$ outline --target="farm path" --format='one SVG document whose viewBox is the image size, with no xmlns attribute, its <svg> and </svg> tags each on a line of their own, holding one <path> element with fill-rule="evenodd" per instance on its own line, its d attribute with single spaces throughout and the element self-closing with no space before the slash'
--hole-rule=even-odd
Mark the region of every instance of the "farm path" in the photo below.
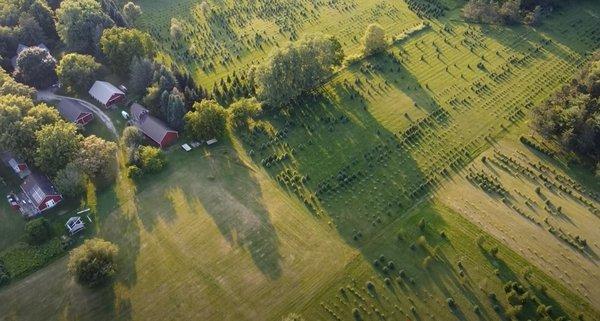
<svg viewBox="0 0 600 321">
<path fill-rule="evenodd" d="M 119 137 L 115 126 L 110 118 L 106 113 L 96 106 L 89 102 L 84 100 L 73 97 L 64 96 L 55 94 L 51 89 L 47 89 L 45 90 L 41 90 L 37 92 L 36 97 L 38 101 L 47 101 L 56 100 L 71 99 L 76 100 L 80 102 L 89 109 L 100 119 L 113 135 L 117 138 Z"/>
</svg>

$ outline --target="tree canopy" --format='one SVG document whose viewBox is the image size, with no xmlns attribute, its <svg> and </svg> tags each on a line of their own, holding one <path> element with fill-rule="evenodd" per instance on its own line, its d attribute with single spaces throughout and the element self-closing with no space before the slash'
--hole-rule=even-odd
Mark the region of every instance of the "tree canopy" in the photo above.
<svg viewBox="0 0 600 321">
<path fill-rule="evenodd" d="M 247 98 L 241 99 L 231 104 L 228 109 L 230 113 L 230 119 L 233 127 L 240 127 L 242 128 L 247 126 L 249 120 L 255 117 L 260 113 L 262 108 L 260 103 L 253 97 L 251 98 Z"/>
<path fill-rule="evenodd" d="M 153 42 L 150 36 L 146 33 L 136 29 L 131 29 L 115 27 L 104 30 L 100 42 L 101 50 L 108 60 L 110 65 L 114 72 L 122 75 L 126 75 L 134 57 L 143 58 L 148 57 L 152 57 L 154 54 Z"/>
<path fill-rule="evenodd" d="M 370 24 L 367 28 L 363 37 L 363 52 L 365 56 L 367 56 L 383 51 L 387 46 L 385 31 L 379 24 Z"/>
<path fill-rule="evenodd" d="M 81 148 L 74 160 L 80 169 L 91 178 L 92 178 L 103 183 L 111 182 L 116 176 L 117 172 L 117 160 L 116 156 L 117 152 L 117 145 L 113 142 L 107 141 L 94 135 L 91 135 L 84 138 L 81 144 Z"/>
<path fill-rule="evenodd" d="M 36 88 L 46 88 L 54 84 L 57 79 L 55 68 L 56 68 L 56 60 L 44 49 L 37 47 L 29 47 L 20 53 L 17 59 L 17 67 L 15 71 L 15 78 L 23 83 Z"/>
<path fill-rule="evenodd" d="M 67 123 L 63 121 L 44 126 L 39 130 L 35 132 L 37 146 L 34 158 L 36 164 L 43 172 L 53 175 L 63 168 L 74 159 L 81 145 L 82 136 L 77 131 L 77 127 L 71 123 Z"/>
<path fill-rule="evenodd" d="M 73 92 L 87 92 L 95 79 L 96 79 L 101 67 L 92 56 L 73 53 L 68 53 L 60 61 L 56 69 L 58 78 L 62 86 L 67 90 Z"/>
<path fill-rule="evenodd" d="M 185 129 L 188 134 L 195 139 L 206 140 L 223 136 L 226 130 L 227 116 L 227 111 L 214 100 L 204 100 L 194 104 L 192 110 L 185 115 Z"/>
<path fill-rule="evenodd" d="M 100 284 L 104 282 L 116 272 L 115 257 L 118 253 L 118 247 L 110 242 L 96 238 L 85 240 L 84 244 L 73 250 L 69 256 L 68 270 L 76 279 L 81 284 L 92 287 Z"/>
<path fill-rule="evenodd" d="M 64 0 L 56 11 L 57 25 L 57 33 L 70 51 L 93 54 L 98 52 L 98 43 L 104 29 L 113 26 L 114 22 L 107 14 L 103 12 L 100 3 L 94 0 Z"/>
<path fill-rule="evenodd" d="M 543 103 L 534 109 L 534 126 L 545 136 L 554 138 L 566 148 L 598 162 L 600 161 L 600 52 L 597 52 L 572 83 L 564 87 Z"/>
<path fill-rule="evenodd" d="M 280 48 L 275 49 L 264 62 L 255 68 L 250 74 L 256 86 L 256 91 L 258 99 L 270 105 L 278 107 L 288 103 L 307 90 L 311 89 L 320 84 L 333 74 L 333 67 L 341 65 L 344 56 L 340 44 L 335 38 L 321 34 L 306 35 L 297 42 L 290 43 Z"/>
</svg>

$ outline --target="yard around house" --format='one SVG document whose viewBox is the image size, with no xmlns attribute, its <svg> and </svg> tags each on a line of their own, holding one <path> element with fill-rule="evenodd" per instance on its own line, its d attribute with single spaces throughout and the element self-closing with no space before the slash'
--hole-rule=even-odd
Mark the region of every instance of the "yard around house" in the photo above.
<svg viewBox="0 0 600 321">
<path fill-rule="evenodd" d="M 514 312 L 524 320 L 538 318 L 537 308 L 551 306 L 551 316 L 599 320 L 597 257 L 587 257 L 540 227 L 533 226 L 493 195 L 486 194 L 464 178 L 471 168 L 485 168 L 480 155 L 493 158 L 495 148 L 505 154 L 525 153 L 528 161 L 549 164 L 596 193 L 599 186 L 522 146 L 518 138 L 526 133 L 529 109 L 565 83 L 600 45 L 599 4 L 592 1 L 555 13 L 537 28 L 473 25 L 458 20 L 457 10 L 449 11 L 448 17 L 429 20 L 431 26 L 391 46 L 387 52 L 349 66 L 295 107 L 269 114 L 259 121 L 264 131 L 236 133 L 215 148 L 194 150 L 188 154 L 175 147 L 167 153 L 168 167 L 163 172 L 134 183 L 122 174 L 115 187 L 97 193 L 96 223 L 90 232 L 120 246 L 115 282 L 94 291 L 80 287 L 66 274 L 66 256 L 28 277 L 0 289 L 0 313 L 6 320 L 279 320 L 296 313 L 306 320 L 356 320 L 356 312 L 364 320 L 505 320 Z M 355 51 L 364 25 L 376 19 L 393 35 L 423 21 L 402 2 L 356 0 L 332 2 L 350 9 L 324 7 L 294 32 L 318 30 L 341 36 L 347 53 Z M 142 0 L 143 16 L 140 24 L 161 41 L 166 60 L 174 55 L 165 38 L 171 16 L 200 21 L 194 1 L 163 2 Z M 203 52 L 217 67 L 208 73 L 198 70 L 197 78 L 206 86 L 235 69 L 262 58 L 268 50 L 245 49 L 230 44 Z M 550 222 L 586 238 L 597 252 L 596 217 L 574 199 L 545 191 L 554 203 L 561 204 L 567 217 L 551 216 Z M 533 198 L 535 186 L 493 163 L 490 170 L 513 190 Z M 263 29 L 272 37 L 270 47 L 287 39 L 271 24 L 255 20 L 243 28 L 236 26 L 232 32 L 237 35 Z M 214 59 L 227 51 L 243 50 L 240 58 L 223 67 Z M 7 216 L 1 208 L 0 225 L 17 228 L 23 223 Z M 12 228 L 7 236 L 0 234 L 0 246 L 19 238 Z M 518 238 L 533 235 L 525 250 Z M 514 191 L 517 206 L 524 207 L 525 199 Z M 539 222 L 549 215 L 538 205 Z M 212 37 L 202 32 L 192 44 Z M 523 297 L 525 301 L 519 313 L 515 308 Z M 222 1 L 221 6 L 233 6 L 232 2 Z"/>
</svg>

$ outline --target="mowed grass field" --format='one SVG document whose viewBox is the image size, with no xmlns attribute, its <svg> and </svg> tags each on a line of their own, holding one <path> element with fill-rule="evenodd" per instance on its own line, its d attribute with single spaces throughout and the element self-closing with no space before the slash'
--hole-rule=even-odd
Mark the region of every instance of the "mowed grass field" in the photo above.
<svg viewBox="0 0 600 321">
<path fill-rule="evenodd" d="M 207 1 L 211 9 L 211 14 L 204 14 L 200 8 L 201 1 L 180 0 L 176 1 L 143 0 L 139 2 L 144 13 L 140 19 L 139 26 L 150 33 L 158 42 L 161 56 L 164 60 L 186 68 L 192 72 L 199 84 L 210 89 L 214 83 L 235 72 L 242 74 L 253 64 L 257 64 L 274 48 L 296 39 L 306 33 L 318 32 L 334 35 L 340 40 L 347 54 L 356 54 L 360 49 L 360 39 L 367 25 L 374 22 L 381 24 L 390 35 L 400 34 L 421 22 L 420 18 L 409 9 L 403 1 L 362 0 L 340 1 L 270 1 L 264 0 L 240 2 L 236 1 Z M 183 39 L 176 41 L 171 38 L 169 31 L 173 17 L 182 22 L 184 33 Z"/>
<path fill-rule="evenodd" d="M 600 305 L 598 299 L 600 290 L 597 283 L 600 276 L 599 261 L 600 242 L 597 225 L 599 221 L 598 213 L 598 194 L 600 187 L 597 180 L 584 171 L 566 167 L 566 162 L 561 162 L 528 147 L 518 141 L 518 135 L 510 135 L 501 141 L 490 150 L 482 154 L 482 158 L 477 160 L 438 193 L 437 197 L 448 206 L 461 213 L 471 221 L 512 248 L 522 256 L 596 306 Z M 473 182 L 467 179 L 468 173 L 482 173 L 496 180 L 509 193 L 504 198 L 496 193 L 486 191 Z M 588 246 L 580 250 L 574 245 L 580 245 L 576 238 L 584 239 Z M 523 127 L 523 133 L 527 135 L 527 129 Z"/>
<path fill-rule="evenodd" d="M 205 320 L 259 320 L 276 319 L 316 296 L 343 275 L 343 270 L 359 253 L 340 240 L 334 230 L 312 219 L 298 201 L 282 193 L 270 179 L 237 158 L 233 149 L 226 147 L 212 150 L 211 154 L 174 152 L 169 158 L 172 164 L 168 170 L 137 188 L 123 177 L 114 193 L 105 193 L 98 196 L 99 235 L 120 245 L 119 273 L 113 285 L 99 290 L 86 290 L 75 284 L 65 272 L 66 258 L 25 280 L 0 291 L 1 302 L 0 313 L 7 320 L 39 320 L 43 319 L 74 320 L 111 320 L 115 319 L 156 320 L 200 319 Z M 36 309 L 30 306 L 31 299 L 42 303 Z M 118 208 L 105 208 L 116 204 Z"/>
<path fill-rule="evenodd" d="M 481 153 L 489 148 L 496 138 L 521 129 L 530 107 L 569 79 L 598 45 L 600 5 L 591 1 L 553 15 L 537 28 L 469 25 L 452 19 L 431 20 L 431 26 L 392 46 L 388 52 L 348 67 L 299 105 L 262 118 L 254 132 L 236 133 L 231 143 L 223 141 L 217 149 L 187 153 L 175 149 L 168 154 L 168 170 L 135 184 L 122 176 L 115 189 L 98 193 L 98 235 L 120 245 L 119 271 L 114 283 L 97 291 L 80 288 L 66 275 L 66 258 L 17 283 L 0 290 L 0 314 L 9 320 L 35 319 L 68 320 L 279 320 L 293 312 L 309 320 L 353 320 L 353 308 L 366 320 L 503 320 L 512 312 L 502 285 L 510 281 L 520 282 L 519 299 L 526 299 L 520 317 L 534 319 L 539 304 L 552 305 L 552 318 L 567 314 L 573 320 L 581 313 L 585 320 L 600 320 L 599 306 L 535 261 L 507 242 L 513 251 L 486 233 L 499 236 L 470 222 L 446 198 L 428 199 L 432 191 L 444 191 Z M 148 16 L 151 3 L 165 17 L 151 20 L 168 25 L 171 16 L 194 15 L 189 2 L 143 2 L 142 7 Z M 391 20 L 415 16 L 402 2 L 384 4 L 400 11 L 388 10 Z M 380 2 L 340 1 L 337 5 L 357 6 L 348 16 Z M 374 17 L 388 28 L 397 27 L 386 18 Z M 413 25 L 410 20 L 397 26 L 400 32 Z M 348 37 L 343 43 L 357 50 Z M 587 287 L 597 286 L 597 280 L 589 280 Z M 353 22 L 338 20 L 340 27 Z M 355 35 L 361 35 L 364 28 L 356 28 Z M 447 300 L 456 302 L 452 310 Z"/>
</svg>

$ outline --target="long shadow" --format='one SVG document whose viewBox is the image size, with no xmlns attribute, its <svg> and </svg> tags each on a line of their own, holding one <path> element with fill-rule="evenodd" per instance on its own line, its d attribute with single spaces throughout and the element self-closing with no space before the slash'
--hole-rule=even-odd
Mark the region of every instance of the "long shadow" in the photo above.
<svg viewBox="0 0 600 321">
<path fill-rule="evenodd" d="M 263 274 L 272 279 L 280 278 L 282 272 L 280 263 L 279 242 L 275 229 L 271 223 L 268 210 L 264 206 L 261 188 L 249 169 L 241 161 L 233 149 L 227 149 L 213 152 L 206 158 L 213 171 L 212 176 L 208 180 L 207 185 L 212 183 L 216 188 L 214 193 L 205 193 L 199 192 L 192 194 L 198 198 L 207 212 L 212 218 L 226 240 L 231 243 L 244 248 L 249 252 L 255 264 Z"/>
<path fill-rule="evenodd" d="M 242 163 L 234 150 L 228 146 L 204 151 L 204 156 L 198 150 L 190 153 L 173 153 L 167 158 L 170 162 L 178 164 L 170 166 L 148 182 L 143 182 L 145 190 L 138 193 L 137 198 L 149 201 L 139 204 L 138 216 L 143 228 L 148 231 L 154 230 L 160 221 L 169 226 L 184 212 L 196 215 L 189 201 L 198 201 L 212 219 L 226 241 L 233 245 L 241 247 L 248 251 L 259 270 L 269 278 L 276 279 L 281 275 L 280 256 L 278 246 L 279 241 L 270 219 L 268 210 L 263 206 L 261 188 L 249 168 Z M 222 141 L 218 144 L 229 145 L 228 141 Z"/>
</svg>

